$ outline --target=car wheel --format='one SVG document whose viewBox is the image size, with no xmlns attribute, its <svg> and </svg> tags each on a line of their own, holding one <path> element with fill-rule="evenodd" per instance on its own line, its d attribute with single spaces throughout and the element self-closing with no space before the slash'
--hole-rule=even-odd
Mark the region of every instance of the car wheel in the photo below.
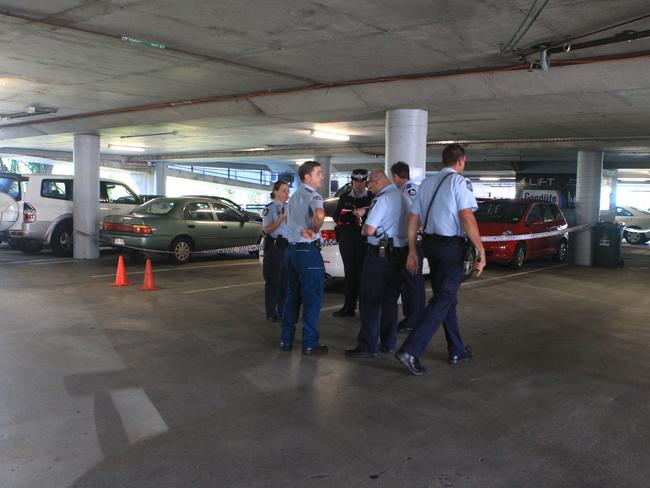
<svg viewBox="0 0 650 488">
<path fill-rule="evenodd" d="M 469 279 L 470 279 L 474 272 L 474 265 L 477 257 L 475 249 L 471 254 L 471 258 L 466 261 L 465 260 L 463 261 L 464 273 L 464 279 L 465 281 Z"/>
<path fill-rule="evenodd" d="M 516 270 L 521 269 L 524 263 L 525 259 L 525 245 L 522 243 L 520 243 L 515 250 L 511 263 L 511 267 Z"/>
<path fill-rule="evenodd" d="M 553 257 L 556 262 L 564 262 L 567 260 L 568 252 L 568 245 L 567 241 L 563 240 L 562 240 L 559 245 L 557 252 Z"/>
<path fill-rule="evenodd" d="M 36 254 L 40 253 L 43 247 L 41 243 L 37 241 L 27 241 L 23 242 L 17 243 L 18 249 L 24 253 L 29 255 Z"/>
<path fill-rule="evenodd" d="M 19 246 L 15 240 L 10 238 L 7 242 L 8 242 L 9 248 L 13 250 L 19 250 Z"/>
<path fill-rule="evenodd" d="M 190 259 L 193 248 L 191 241 L 185 237 L 180 237 L 175 239 L 170 247 L 170 260 L 176 264 L 186 264 Z"/>
<path fill-rule="evenodd" d="M 644 234 L 638 232 L 634 232 L 626 231 L 625 234 L 625 238 L 628 243 L 632 245 L 636 245 L 641 244 L 645 242 L 644 239 L 645 238 Z"/>
<path fill-rule="evenodd" d="M 73 227 L 71 222 L 63 222 L 57 226 L 52 235 L 51 240 L 51 245 L 53 253 L 58 256 L 72 256 L 73 252 Z"/>
</svg>

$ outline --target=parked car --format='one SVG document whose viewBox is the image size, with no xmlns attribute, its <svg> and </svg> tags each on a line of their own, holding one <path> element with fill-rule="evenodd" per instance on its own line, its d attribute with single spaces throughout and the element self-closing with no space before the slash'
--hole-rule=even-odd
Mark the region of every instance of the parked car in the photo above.
<svg viewBox="0 0 650 488">
<path fill-rule="evenodd" d="M 187 195 L 185 196 L 192 197 L 208 198 L 217 200 L 230 205 L 234 207 L 238 211 L 243 214 L 247 215 L 251 221 L 262 222 L 262 217 L 260 213 L 251 211 L 245 209 L 240 205 L 233 201 L 227 198 L 218 196 L 204 195 Z"/>
<path fill-rule="evenodd" d="M 123 248 L 135 252 L 148 250 L 168 252 L 170 260 L 178 264 L 185 264 L 190 260 L 193 252 L 245 246 L 257 246 L 261 239 L 262 228 L 260 222 L 252 222 L 248 216 L 238 211 L 230 205 L 212 198 L 188 197 L 168 198 L 164 197 L 152 200 L 135 209 L 127 215 L 108 215 L 102 222 L 100 237 L 102 245 Z M 252 254 L 256 254 L 256 249 L 250 248 Z"/>
<path fill-rule="evenodd" d="M 647 212 L 634 207 L 621 206 L 617 206 L 616 211 L 615 222 L 624 224 L 625 228 L 624 233 L 624 237 L 628 243 L 633 245 L 647 243 L 650 239 L 650 232 L 633 232 L 626 230 L 629 229 L 650 230 L 650 212 Z"/>
<path fill-rule="evenodd" d="M 562 212 L 556 204 L 536 200 L 514 199 L 478 199 L 479 208 L 475 213 L 481 236 L 505 236 L 540 233 L 567 229 L 568 225 Z M 518 241 L 484 242 L 488 262 L 508 262 L 515 269 L 520 269 L 526 260 L 548 256 L 553 256 L 556 261 L 562 262 L 566 260 L 568 251 L 568 233 L 563 233 L 557 236 Z"/>
<path fill-rule="evenodd" d="M 23 212 L 20 204 L 22 197 L 22 187 L 21 182 L 25 181 L 21 175 L 14 173 L 0 173 L 0 193 L 6 194 L 19 204 L 19 213 Z M 5 243 L 6 242 L 11 249 L 16 249 L 16 243 L 11 237 L 8 226 L 3 225 L 0 229 L 0 244 Z M 9 227 L 13 227 L 15 222 L 9 226 Z M 7 222 L 1 222 L 5 224 Z"/>
<path fill-rule="evenodd" d="M 73 251 L 73 189 L 74 177 L 68 175 L 30 174 L 22 176 L 21 185 L 20 218 L 9 230 L 11 238 L 20 250 L 28 254 L 39 253 L 44 246 L 50 246 L 55 254 L 61 256 L 71 256 Z M 100 196 L 99 207 L 100 219 L 110 214 L 126 214 L 141 203 L 138 195 L 126 185 L 120 182 L 106 179 L 100 179 Z"/>
</svg>

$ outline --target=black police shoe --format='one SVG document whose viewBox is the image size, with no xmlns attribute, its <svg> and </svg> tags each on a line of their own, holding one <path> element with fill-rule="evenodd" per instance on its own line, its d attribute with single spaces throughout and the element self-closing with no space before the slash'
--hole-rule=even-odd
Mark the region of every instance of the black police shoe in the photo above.
<svg viewBox="0 0 650 488">
<path fill-rule="evenodd" d="M 280 321 L 280 317 L 276 316 L 271 316 L 273 317 L 267 317 L 267 321 L 272 322 L 278 322 Z"/>
<path fill-rule="evenodd" d="M 291 351 L 293 347 L 291 344 L 280 343 L 280 350 L 287 352 Z"/>
<path fill-rule="evenodd" d="M 385 354 L 395 353 L 394 349 L 390 349 L 386 346 L 382 345 L 381 347 L 380 345 L 380 352 L 384 353 Z"/>
<path fill-rule="evenodd" d="M 468 349 L 465 350 L 465 351 L 460 354 L 456 355 L 450 355 L 448 360 L 448 364 L 453 365 L 459 364 L 459 363 L 473 359 L 474 355 L 472 351 Z"/>
<path fill-rule="evenodd" d="M 332 315 L 335 317 L 340 317 L 355 316 L 355 312 L 354 310 L 350 310 L 343 308 L 339 309 L 341 310 L 335 311 Z"/>
<path fill-rule="evenodd" d="M 316 346 L 309 348 L 303 348 L 302 350 L 302 354 L 305 355 L 326 355 L 328 352 L 328 346 L 326 345 L 320 344 Z"/>
<path fill-rule="evenodd" d="M 376 358 L 378 354 L 363 350 L 358 346 L 353 349 L 347 349 L 345 352 L 346 357 L 351 358 Z"/>
<path fill-rule="evenodd" d="M 399 351 L 394 355 L 397 359 L 412 375 L 419 376 L 425 374 L 426 370 L 420 364 L 418 358 L 404 351 Z"/>
</svg>

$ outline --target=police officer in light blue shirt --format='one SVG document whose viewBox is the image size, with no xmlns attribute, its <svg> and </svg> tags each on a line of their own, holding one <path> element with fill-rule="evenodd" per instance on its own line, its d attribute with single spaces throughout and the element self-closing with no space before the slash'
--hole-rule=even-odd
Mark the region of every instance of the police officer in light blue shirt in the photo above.
<svg viewBox="0 0 650 488">
<path fill-rule="evenodd" d="M 423 258 L 424 257 L 421 242 L 417 242 L 418 266 L 418 273 L 410 273 L 405 267 L 400 276 L 402 280 L 401 288 L 402 306 L 404 318 L 398 325 L 397 329 L 398 333 L 410 333 L 418 322 L 426 304 L 426 298 L 424 281 L 422 272 Z M 410 209 L 418 193 L 418 186 L 410 180 L 410 170 L 409 165 L 404 162 L 399 161 L 391 166 L 391 173 L 393 181 L 400 190 L 404 199 Z"/>
<path fill-rule="evenodd" d="M 262 211 L 262 221 L 263 229 L 266 235 L 264 239 L 263 274 L 265 281 L 265 304 L 267 321 L 278 322 L 282 314 L 288 285 L 285 258 L 288 243 L 287 236 L 288 232 L 287 217 L 285 206 L 289 195 L 289 187 L 287 182 L 279 180 L 273 184 L 271 195 L 273 200 Z"/>
<path fill-rule="evenodd" d="M 346 350 L 346 356 L 352 358 L 375 358 L 380 350 L 386 353 L 394 349 L 396 342 L 397 314 L 397 301 L 400 289 L 400 274 L 405 264 L 407 246 L 408 242 L 407 233 L 408 205 L 398 188 L 390 182 L 382 170 L 371 171 L 368 181 L 368 187 L 376 195 L 372 203 L 362 232 L 368 238 L 368 249 L 363 266 L 360 293 L 360 311 L 362 324 L 357 339 L 356 348 Z"/>
<path fill-rule="evenodd" d="M 462 176 L 465 166 L 465 151 L 460 144 L 452 144 L 443 149 L 442 160 L 445 168 L 434 176 L 425 179 L 420 186 L 418 195 L 410 210 L 408 226 L 409 251 L 407 261 L 407 269 L 413 273 L 418 271 L 417 232 L 421 224 L 424 228 L 423 249 L 429 263 L 433 296 L 412 333 L 406 339 L 396 354 L 397 359 L 414 375 L 421 375 L 426 372 L 419 362 L 419 358 L 427 347 L 439 325 L 444 322 L 450 365 L 473 357 L 472 353 L 466 348 L 460 335 L 456 313 L 457 293 L 464 278 L 463 262 L 467 236 L 480 255 L 475 262 L 476 276 L 480 275 L 485 265 L 485 253 L 473 212 L 478 208 L 470 181 Z"/>
<path fill-rule="evenodd" d="M 323 174 L 319 163 L 315 161 L 307 161 L 299 167 L 300 186 L 292 196 L 287 207 L 287 236 L 289 243 L 286 257 L 288 277 L 288 292 L 283 311 L 280 348 L 284 351 L 292 350 L 300 305 L 303 304 L 303 331 L 302 352 L 306 355 L 322 355 L 328 352 L 327 346 L 319 343 L 318 321 L 322 300 L 325 270 L 320 250 L 320 230 L 325 217 L 322 198 L 316 190 L 320 187 L 323 181 Z"/>
</svg>

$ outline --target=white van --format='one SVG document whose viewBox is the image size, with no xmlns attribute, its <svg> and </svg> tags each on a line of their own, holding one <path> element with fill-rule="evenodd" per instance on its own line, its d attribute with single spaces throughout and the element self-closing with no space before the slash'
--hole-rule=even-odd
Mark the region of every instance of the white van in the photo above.
<svg viewBox="0 0 650 488">
<path fill-rule="evenodd" d="M 20 204 L 21 216 L 9 230 L 10 237 L 17 248 L 28 254 L 39 253 L 44 246 L 50 246 L 55 254 L 62 256 L 71 256 L 73 249 L 73 187 L 74 177 L 43 174 L 22 175 Z M 99 223 L 109 214 L 126 214 L 141 203 L 140 199 L 134 191 L 124 184 L 113 180 L 100 179 L 100 208 Z"/>
</svg>

